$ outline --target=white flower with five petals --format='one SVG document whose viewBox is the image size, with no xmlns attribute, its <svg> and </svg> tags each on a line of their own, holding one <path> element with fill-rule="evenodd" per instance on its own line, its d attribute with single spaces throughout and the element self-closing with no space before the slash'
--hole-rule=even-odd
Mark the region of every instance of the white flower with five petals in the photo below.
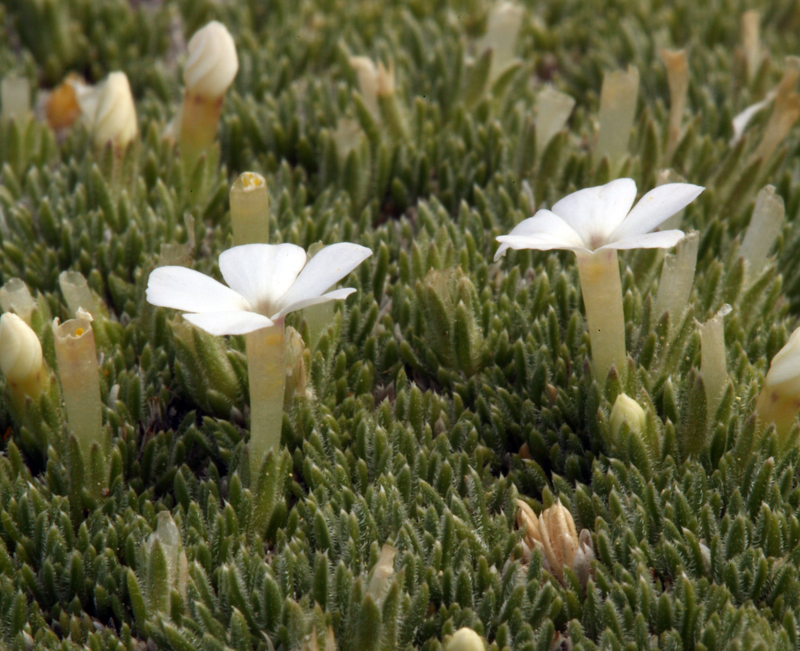
<svg viewBox="0 0 800 651">
<path fill-rule="evenodd" d="M 623 178 L 604 185 L 580 190 L 561 199 L 549 210 L 540 210 L 532 217 L 521 222 L 507 235 L 496 237 L 501 244 L 495 256 L 496 261 L 509 249 L 532 249 L 545 250 L 562 249 L 587 252 L 603 249 L 666 248 L 673 246 L 685 236 L 681 230 L 670 230 L 652 233 L 650 231 L 694 200 L 705 188 L 685 183 L 664 184 L 651 190 L 631 209 L 637 193 L 635 181 Z"/>
<path fill-rule="evenodd" d="M 214 335 L 246 334 L 276 324 L 289 313 L 312 305 L 345 298 L 357 290 L 348 288 L 326 291 L 347 275 L 373 253 L 369 248 L 350 243 L 338 243 L 323 248 L 308 261 L 305 250 L 293 244 L 251 244 L 234 247 L 220 254 L 219 267 L 227 286 L 202 273 L 181 266 L 168 266 L 155 269 L 149 277 L 146 298 L 153 305 L 183 310 L 186 320 Z"/>
</svg>

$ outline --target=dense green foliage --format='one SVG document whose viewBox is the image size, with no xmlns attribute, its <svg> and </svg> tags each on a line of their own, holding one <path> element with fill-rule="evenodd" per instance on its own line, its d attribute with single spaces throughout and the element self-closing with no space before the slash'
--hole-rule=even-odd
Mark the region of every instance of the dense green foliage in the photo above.
<svg viewBox="0 0 800 651">
<path fill-rule="evenodd" d="M 800 649 L 800 451 L 779 447 L 775 436 L 754 437 L 753 407 L 770 359 L 786 342 L 800 312 L 800 131 L 795 128 L 770 161 L 751 161 L 769 112 L 757 117 L 737 147 L 730 147 L 731 119 L 780 80 L 784 56 L 796 53 L 800 11 L 794 1 L 763 2 L 762 37 L 770 57 L 748 84 L 739 52 L 741 1 L 545 0 L 528 4 L 516 50 L 523 65 L 492 92 L 475 88 L 476 65 L 466 63 L 475 40 L 483 33 L 489 4 L 478 0 L 392 2 L 328 0 L 250 1 L 3 0 L 0 6 L 0 72 L 26 75 L 34 88 L 50 89 L 72 70 L 95 82 L 117 68 L 127 72 L 136 98 L 141 137 L 116 168 L 112 148 L 96 153 L 82 125 L 59 138 L 39 120 L 0 124 L 0 284 L 20 276 L 39 299 L 34 322 L 51 369 L 55 367 L 51 320 L 70 318 L 57 281 L 62 270 L 81 270 L 109 313 L 96 327 L 106 416 L 112 442 L 110 490 L 101 496 L 77 489 L 60 401 L 51 393 L 12 418 L 6 390 L 0 411 L 5 450 L 0 460 L 0 641 L 9 648 L 136 649 L 149 639 L 164 649 L 316 648 L 332 628 L 338 649 L 442 648 L 444 636 L 471 625 L 497 650 L 597 649 Z M 284 415 L 282 454 L 273 455 L 265 485 L 253 490 L 243 458 L 248 393 L 244 341 L 173 328 L 174 312 L 145 304 L 144 289 L 164 243 L 185 243 L 194 228 L 194 268 L 219 277 L 217 258 L 232 243 L 227 191 L 239 172 L 261 171 L 270 185 L 273 243 L 359 242 L 375 252 L 344 284 L 357 288 L 306 358 L 313 397 L 296 397 Z M 608 160 L 590 165 L 602 73 L 633 63 L 642 72 L 637 117 L 622 175 L 634 178 L 642 194 L 666 167 L 707 189 L 686 211 L 682 228 L 701 232 L 691 307 L 678 324 L 653 310 L 663 253 L 641 250 L 620 255 L 631 371 L 623 385 L 613 371 L 603 387 L 593 380 L 574 254 L 513 252 L 494 264 L 495 237 L 571 191 L 611 180 Z M 162 134 L 181 102 L 181 42 L 212 17 L 224 21 L 236 38 L 241 68 L 223 106 L 219 151 L 188 172 Z M 515 497 L 540 509 L 560 499 L 592 535 L 597 561 L 586 591 L 568 569 L 564 586 L 543 568 L 539 552 L 523 564 Z M 773 263 L 747 288 L 738 247 L 761 186 L 774 184 L 787 207 Z M 394 62 L 407 137 L 393 137 L 364 109 L 348 59 L 351 54 Z M 728 302 L 735 310 L 724 320 L 730 385 L 715 415 L 706 413 L 697 326 Z M 669 93 L 658 47 L 689 48 L 690 82 L 685 135 L 670 161 L 665 155 Z M 651 411 L 648 426 L 664 444 L 653 456 L 632 436 L 622 445 L 610 437 L 609 409 L 623 389 Z M 569 125 L 537 156 L 534 121 L 537 94 L 547 80 L 577 100 Z M 170 560 L 153 538 L 162 510 L 174 517 L 188 561 L 185 595 L 164 582 Z M 368 592 L 370 571 L 386 541 L 398 549 L 391 588 L 378 598 Z M 361 144 L 340 158 L 332 134 L 344 117 L 360 122 Z M 303 332 L 301 313 L 287 322 Z"/>
</svg>

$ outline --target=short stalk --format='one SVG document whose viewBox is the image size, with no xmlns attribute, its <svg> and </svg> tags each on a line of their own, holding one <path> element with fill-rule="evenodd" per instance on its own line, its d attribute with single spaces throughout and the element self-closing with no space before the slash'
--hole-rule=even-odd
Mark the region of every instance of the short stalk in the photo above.
<svg viewBox="0 0 800 651">
<path fill-rule="evenodd" d="M 674 253 L 667 253 L 663 263 L 661 277 L 655 304 L 655 311 L 657 318 L 669 310 L 670 330 L 674 332 L 681 322 L 681 318 L 688 307 L 695 274 L 699 236 L 698 231 L 692 231 L 678 243 Z"/>
<path fill-rule="evenodd" d="M 572 112 L 576 101 L 570 96 L 548 86 L 537 96 L 536 141 L 537 155 L 541 156 L 549 143 L 556 134 L 563 129 Z"/>
<path fill-rule="evenodd" d="M 703 324 L 698 323 L 701 345 L 701 372 L 703 377 L 706 394 L 707 413 L 709 419 L 713 419 L 722 397 L 728 379 L 724 333 L 723 317 L 732 311 L 731 305 L 725 304 L 714 316 Z"/>
<path fill-rule="evenodd" d="M 216 139 L 224 96 L 210 98 L 186 91 L 184 99 L 180 121 L 179 142 L 182 157 L 187 170 L 190 174 L 201 155 L 211 147 Z"/>
<path fill-rule="evenodd" d="M 617 251 L 613 249 L 600 249 L 593 252 L 577 252 L 578 267 L 591 345 L 595 378 L 600 384 L 604 384 L 611 366 L 615 365 L 620 376 L 624 376 L 626 369 L 625 325 L 623 308 L 622 293 Z"/>
<path fill-rule="evenodd" d="M 70 313 L 74 315 L 81 308 L 95 316 L 96 316 L 97 307 L 88 285 L 86 278 L 79 271 L 64 271 L 59 276 L 59 285 L 68 307 Z"/>
<path fill-rule="evenodd" d="M 276 451 L 280 448 L 286 375 L 285 371 L 285 346 L 284 335 L 285 327 L 283 319 L 279 319 L 274 326 L 254 331 L 246 335 L 246 342 L 250 391 L 250 412 L 251 410 L 249 455 L 250 471 L 250 484 L 253 488 L 258 485 L 258 474 L 269 450 L 273 447 Z"/>
<path fill-rule="evenodd" d="M 616 71 L 605 75 L 601 91 L 599 117 L 598 115 L 599 131 L 597 143 L 593 153 L 593 163 L 596 167 L 604 156 L 608 155 L 613 174 L 627 152 L 635 115 L 639 84 L 639 72 L 635 66 L 629 66 L 627 71 Z"/>
<path fill-rule="evenodd" d="M 79 444 L 84 467 L 87 473 L 91 467 L 91 452 L 94 442 L 99 445 L 104 457 L 108 458 L 108 443 L 102 424 L 102 403 L 99 381 L 99 370 L 91 315 L 83 310 L 79 310 L 76 318 L 59 325 L 57 318 L 53 324 L 55 349 L 68 423 Z M 91 486 L 107 484 L 107 477 L 92 477 Z"/>
<path fill-rule="evenodd" d="M 233 185 L 230 192 L 230 206 L 233 232 L 234 246 L 257 243 L 269 243 L 269 198 L 267 185 L 264 177 L 259 174 L 251 172 L 242 173 Z"/>
<path fill-rule="evenodd" d="M 766 265 L 769 254 L 784 224 L 785 210 L 784 202 L 781 196 L 776 193 L 774 186 L 768 185 L 759 192 L 750 222 L 739 252 L 746 262 L 746 280 L 745 285 L 750 285 L 760 274 Z"/>
</svg>

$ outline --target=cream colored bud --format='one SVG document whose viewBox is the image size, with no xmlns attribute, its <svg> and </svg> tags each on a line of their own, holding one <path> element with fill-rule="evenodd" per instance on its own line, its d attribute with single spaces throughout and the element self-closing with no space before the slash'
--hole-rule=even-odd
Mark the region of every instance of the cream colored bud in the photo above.
<svg viewBox="0 0 800 651">
<path fill-rule="evenodd" d="M 646 423 L 646 414 L 644 409 L 634 400 L 622 392 L 617 398 L 611 411 L 610 420 L 612 435 L 616 438 L 619 434 L 624 423 L 627 422 L 632 431 L 640 433 L 644 430 Z"/>
<path fill-rule="evenodd" d="M 533 510 L 528 504 L 521 500 L 515 500 L 518 507 L 517 516 L 517 527 L 525 531 L 525 536 L 524 541 L 528 549 L 542 548 L 542 540 L 538 518 Z"/>
<path fill-rule="evenodd" d="M 374 568 L 367 592 L 379 603 L 383 598 L 388 589 L 394 573 L 394 559 L 397 553 L 397 549 L 390 545 L 384 544 L 381 550 L 380 556 Z"/>
<path fill-rule="evenodd" d="M 185 598 L 186 594 L 188 571 L 188 562 L 186 554 L 183 548 L 180 532 L 174 520 L 168 511 L 163 511 L 158 514 L 158 522 L 156 531 L 150 534 L 144 544 L 146 552 L 149 553 L 157 539 L 164 551 L 167 562 L 168 574 L 167 579 L 170 587 L 177 589 Z"/>
<path fill-rule="evenodd" d="M 756 409 L 762 431 L 774 422 L 779 436 L 783 440 L 796 422 L 800 407 L 800 327 L 793 333 L 784 347 L 773 357 L 760 394 Z"/>
<path fill-rule="evenodd" d="M 131 90 L 127 76 L 121 72 L 114 72 L 109 74 L 99 93 L 96 110 L 92 125 L 92 136 L 96 147 L 103 147 L 109 140 L 117 147 L 123 148 L 136 138 L 138 131 L 137 118 Z"/>
<path fill-rule="evenodd" d="M 446 646 L 446 651 L 484 651 L 485 648 L 483 640 L 472 628 L 464 627 L 460 629 L 451 637 Z"/>
<path fill-rule="evenodd" d="M 285 332 L 286 347 L 285 358 L 286 388 L 284 404 L 290 404 L 295 397 L 308 397 L 308 389 L 304 353 L 306 349 L 301 334 L 289 325 Z"/>
<path fill-rule="evenodd" d="M 349 61 L 351 66 L 356 73 L 359 87 L 359 91 L 368 110 L 375 116 L 378 114 L 377 93 L 378 95 L 378 71 L 372 60 L 367 57 L 358 56 L 356 57 L 351 57 Z"/>
<path fill-rule="evenodd" d="M 590 530 L 584 529 L 580 532 L 578 548 L 573 560 L 572 569 L 584 590 L 592 573 L 591 562 L 595 560 L 595 555 Z"/>
<path fill-rule="evenodd" d="M 42 373 L 42 348 L 36 333 L 20 317 L 12 313 L 4 313 L 0 319 L 0 369 L 8 382 L 22 384 L 28 382 Z"/>
<path fill-rule="evenodd" d="M 188 57 L 184 70 L 184 82 L 188 92 L 207 98 L 217 98 L 223 96 L 233 81 L 238 71 L 238 58 L 233 38 L 225 26 L 217 21 L 212 21 L 195 33 L 188 43 Z"/>
<path fill-rule="evenodd" d="M 769 370 L 766 376 L 764 386 L 780 391 L 787 394 L 792 394 L 800 398 L 800 327 L 793 332 L 785 346 L 773 357 Z"/>
<path fill-rule="evenodd" d="M 552 573 L 559 581 L 563 580 L 563 566 L 572 567 L 575 556 L 578 549 L 578 536 L 572 515 L 561 503 L 558 502 L 542 512 L 539 518 L 540 531 L 545 555 Z"/>
</svg>

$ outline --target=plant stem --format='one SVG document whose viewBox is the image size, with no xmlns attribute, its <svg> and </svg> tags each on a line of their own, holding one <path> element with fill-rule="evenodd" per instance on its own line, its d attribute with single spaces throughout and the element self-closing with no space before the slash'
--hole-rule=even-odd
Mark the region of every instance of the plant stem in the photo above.
<svg viewBox="0 0 800 651">
<path fill-rule="evenodd" d="M 251 414 L 249 455 L 250 471 L 250 484 L 253 488 L 258 485 L 258 474 L 270 448 L 279 449 L 281 438 L 285 384 L 285 361 L 284 322 L 281 318 L 274 326 L 257 330 L 246 335 Z"/>
<path fill-rule="evenodd" d="M 618 374 L 623 377 L 626 370 L 625 326 L 623 308 L 621 283 L 619 271 L 617 251 L 613 249 L 601 249 L 594 252 L 577 252 L 578 267 L 591 345 L 595 379 L 603 385 L 612 365 L 616 365 Z"/>
<path fill-rule="evenodd" d="M 187 91 L 185 94 L 180 121 L 179 142 L 182 157 L 187 170 L 191 173 L 198 159 L 215 141 L 217 134 L 219 120 L 224 96 L 216 98 L 209 98 L 196 94 L 192 94 Z"/>
</svg>

